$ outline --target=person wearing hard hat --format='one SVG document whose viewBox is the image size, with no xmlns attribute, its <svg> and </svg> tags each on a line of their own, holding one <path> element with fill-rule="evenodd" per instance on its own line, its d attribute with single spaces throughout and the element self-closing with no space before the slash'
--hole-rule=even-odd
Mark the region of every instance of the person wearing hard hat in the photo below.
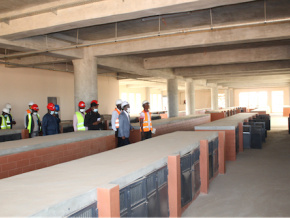
<svg viewBox="0 0 290 218">
<path fill-rule="evenodd" d="M 120 118 L 118 118 L 121 112 L 121 107 L 122 101 L 123 100 L 120 99 L 116 100 L 115 105 L 116 103 L 116 107 L 112 113 L 111 122 L 112 128 L 115 132 L 115 137 L 118 138 L 118 147 L 120 147 L 121 143 L 121 139 L 122 138 L 118 137 L 119 119 Z"/>
<path fill-rule="evenodd" d="M 35 103 L 31 101 L 31 103 L 30 101 L 28 105 L 29 109 L 26 110 L 24 116 L 24 125 L 25 129 L 27 129 L 26 122 L 26 117 L 27 115 L 32 113 L 32 111 L 31 106 Z"/>
<path fill-rule="evenodd" d="M 33 104 L 31 107 L 32 113 L 28 113 L 26 117 L 26 124 L 27 128 L 29 131 L 29 136 L 32 138 L 39 136 L 39 133 L 41 129 L 41 123 L 39 113 L 38 115 L 39 108 L 37 104 Z"/>
<path fill-rule="evenodd" d="M 82 101 L 80 101 L 78 105 L 79 109 L 79 111 L 75 112 L 74 116 L 73 117 L 73 127 L 75 132 L 78 131 L 84 131 L 88 130 L 88 128 L 84 126 L 84 121 L 86 113 L 85 111 L 85 107 L 86 107 L 84 102 Z"/>
<path fill-rule="evenodd" d="M 140 114 L 140 126 L 141 136 L 141 140 L 143 140 L 147 139 L 152 138 L 152 128 L 151 113 L 149 111 L 150 104 L 149 101 L 145 100 L 142 103 L 142 105 L 144 109 Z"/>
<path fill-rule="evenodd" d="M 5 130 L 3 129 L 8 129 L 6 121 L 7 116 L 8 118 L 9 113 L 9 109 L 7 108 L 3 108 L 2 113 L 2 115 L 0 115 L 0 125 L 1 123 L 0 129 Z"/>
<path fill-rule="evenodd" d="M 130 134 L 130 130 L 134 129 L 130 123 L 130 114 L 129 116 L 130 110 L 130 106 L 128 102 L 126 101 L 125 101 L 121 103 L 122 111 L 119 116 L 119 124 L 118 137 L 121 138 L 120 146 L 118 147 L 124 146 L 130 144 L 129 138 Z"/>
<path fill-rule="evenodd" d="M 60 130 L 59 125 L 61 121 L 59 117 L 59 113 L 60 109 L 59 105 L 56 104 L 55 107 L 55 111 L 54 116 L 56 117 L 58 126 L 58 131 L 60 134 Z"/>
<path fill-rule="evenodd" d="M 42 128 L 43 136 L 50 135 L 58 134 L 58 129 L 57 120 L 55 116 L 53 116 L 55 112 L 55 105 L 53 103 L 49 103 L 47 106 L 48 112 L 43 116 L 42 123 Z"/>
<path fill-rule="evenodd" d="M 103 128 L 103 126 L 101 116 L 98 111 L 98 107 L 99 105 L 97 100 L 93 100 L 91 103 L 91 111 L 85 115 L 84 125 L 89 128 L 87 129 L 90 130 L 102 130 Z"/>
<path fill-rule="evenodd" d="M 11 104 L 7 103 L 5 107 L 8 109 L 9 109 L 9 113 L 7 117 L 6 118 L 7 127 L 8 129 L 12 129 L 13 125 L 17 124 L 16 123 L 11 114 L 11 110 L 12 108 Z"/>
</svg>

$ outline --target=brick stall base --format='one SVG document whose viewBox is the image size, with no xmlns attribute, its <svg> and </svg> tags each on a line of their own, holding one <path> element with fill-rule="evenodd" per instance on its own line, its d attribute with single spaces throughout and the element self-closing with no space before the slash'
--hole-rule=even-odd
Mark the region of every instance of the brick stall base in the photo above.
<svg viewBox="0 0 290 218">
<path fill-rule="evenodd" d="M 222 112 L 218 113 L 210 113 L 211 119 L 211 121 L 213 121 L 221 119 L 226 117 L 226 112 Z"/>
<path fill-rule="evenodd" d="M 13 154 L 0 157 L 0 179 L 9 177 L 23 173 L 47 167 L 77 159 L 109 150 L 116 148 L 115 142 L 115 138 L 113 134 L 109 136 L 96 138 L 72 143 L 64 144 L 46 148 Z"/>
</svg>

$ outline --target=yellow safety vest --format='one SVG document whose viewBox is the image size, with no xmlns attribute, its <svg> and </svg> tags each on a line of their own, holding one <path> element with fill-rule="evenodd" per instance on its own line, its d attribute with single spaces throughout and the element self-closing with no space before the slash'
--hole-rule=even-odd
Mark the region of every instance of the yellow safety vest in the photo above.
<svg viewBox="0 0 290 218">
<path fill-rule="evenodd" d="M 27 128 L 29 131 L 29 133 L 31 133 L 32 115 L 31 113 L 26 114 L 28 115 L 28 124 Z M 40 120 L 39 114 L 38 113 L 37 115 L 39 122 Z M 40 122 L 39 123 L 39 127 L 41 131 L 41 129 Z"/>
<path fill-rule="evenodd" d="M 7 115 L 6 120 L 7 129 L 11 129 L 12 128 L 12 124 L 10 120 L 10 117 L 8 116 Z M 11 117 L 12 117 L 12 116 L 11 115 Z"/>
<path fill-rule="evenodd" d="M 80 131 L 85 131 L 86 130 L 84 124 L 84 118 L 81 113 L 82 112 L 78 112 L 77 110 L 76 114 L 78 123 L 77 124 L 77 130 Z"/>
<path fill-rule="evenodd" d="M 5 117 L 2 115 L 0 115 L 0 116 L 2 119 L 1 125 L 1 129 L 7 129 L 7 125 Z"/>
<path fill-rule="evenodd" d="M 118 128 L 119 128 L 119 118 L 117 118 L 115 122 L 115 127 Z M 116 108 L 115 107 L 115 112 L 116 110 L 119 116 L 121 112 Z"/>
<path fill-rule="evenodd" d="M 152 127 L 151 116 L 151 112 L 149 112 L 149 117 L 146 111 L 144 109 L 143 113 L 144 112 L 145 117 L 143 121 L 143 131 L 145 132 L 149 132 L 151 130 L 152 132 Z M 141 127 L 140 130 L 141 131 L 142 131 Z"/>
</svg>

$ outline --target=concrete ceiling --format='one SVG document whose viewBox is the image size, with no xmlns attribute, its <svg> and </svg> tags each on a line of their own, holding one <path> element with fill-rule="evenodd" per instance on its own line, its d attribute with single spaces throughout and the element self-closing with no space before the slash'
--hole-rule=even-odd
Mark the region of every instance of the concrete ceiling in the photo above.
<svg viewBox="0 0 290 218">
<path fill-rule="evenodd" d="M 125 77 L 135 79 L 137 86 L 148 84 L 148 80 L 157 87 L 164 87 L 168 78 L 180 78 L 180 89 L 186 79 L 201 80 L 207 80 L 207 84 L 214 83 L 221 87 L 240 88 L 290 86 L 290 0 L 259 0 L 255 1 L 245 0 L 182 0 L 178 1 L 170 0 L 162 0 L 155 2 L 148 0 L 134 0 L 120 1 L 116 0 L 94 1 L 81 0 L 19 1 L 14 0 L 6 1 L 0 0 L 0 55 L 0 60 L 11 63 L 8 67 L 42 67 L 73 71 L 71 60 L 82 57 L 82 49 L 90 49 L 92 54 L 99 58 L 99 73 L 118 72 L 122 80 L 122 84 L 126 83 Z M 74 48 L 83 45 L 88 48 Z M 132 80 L 127 81 L 133 87 Z M 23 25 L 26 23 L 33 23 L 33 25 Z M 13 56 L 17 51 L 22 52 Z"/>
</svg>

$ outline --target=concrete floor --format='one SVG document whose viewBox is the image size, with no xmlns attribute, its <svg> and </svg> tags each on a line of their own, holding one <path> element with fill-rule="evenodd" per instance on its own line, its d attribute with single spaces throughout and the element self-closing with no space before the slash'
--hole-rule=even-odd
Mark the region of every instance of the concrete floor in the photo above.
<svg viewBox="0 0 290 218">
<path fill-rule="evenodd" d="M 246 149 L 243 153 L 239 153 L 235 162 L 227 162 L 227 171 L 225 175 L 219 175 L 211 182 L 208 195 L 201 194 L 182 215 L 184 217 L 199 217 L 203 216 L 210 217 L 243 217 L 248 216 L 252 217 L 256 216 L 263 217 L 270 216 L 274 217 L 285 216 L 290 217 L 290 136 L 288 133 L 288 118 L 271 114 L 271 131 L 268 131 L 268 136 L 262 150 L 257 149 Z"/>
</svg>

